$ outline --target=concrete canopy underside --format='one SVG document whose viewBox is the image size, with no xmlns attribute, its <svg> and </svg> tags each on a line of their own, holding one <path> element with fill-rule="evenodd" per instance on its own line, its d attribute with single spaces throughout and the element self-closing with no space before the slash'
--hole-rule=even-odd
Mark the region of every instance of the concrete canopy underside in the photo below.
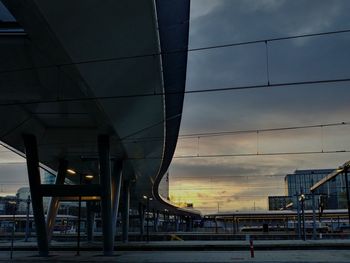
<svg viewBox="0 0 350 263">
<path fill-rule="evenodd" d="M 83 174 L 95 174 L 98 182 L 97 139 L 98 134 L 109 134 L 111 142 L 111 158 L 123 160 L 123 177 L 133 181 L 133 195 L 136 200 L 142 200 L 142 195 L 155 196 L 159 202 L 152 202 L 159 208 L 168 207 L 158 194 L 158 183 L 168 168 L 175 149 L 181 117 L 186 75 L 187 52 L 158 55 L 144 55 L 188 48 L 188 36 L 189 2 L 185 0 L 139 1 L 121 0 L 117 1 L 79 1 L 11 0 L 3 1 L 28 35 L 21 37 L 1 37 L 0 89 L 0 135 L 2 141 L 20 153 L 24 152 L 22 134 L 31 133 L 37 137 L 40 163 L 56 172 L 60 158 L 66 159 L 71 167 Z M 155 96 L 134 96 L 140 94 L 156 94 L 163 94 Z M 171 95 L 166 92 L 180 92 Z"/>
</svg>

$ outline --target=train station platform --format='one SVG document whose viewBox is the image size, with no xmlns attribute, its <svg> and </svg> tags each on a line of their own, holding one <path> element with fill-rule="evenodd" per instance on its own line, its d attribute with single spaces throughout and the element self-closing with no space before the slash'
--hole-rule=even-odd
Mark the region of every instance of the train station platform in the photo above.
<svg viewBox="0 0 350 263">
<path fill-rule="evenodd" d="M 288 262 L 350 262 L 350 239 L 343 240 L 339 239 L 337 240 L 310 240 L 306 241 L 298 240 L 262 240 L 254 242 L 254 258 L 251 257 L 251 253 L 248 241 L 170 241 L 142 242 L 116 243 L 114 256 L 108 257 L 102 255 L 102 242 L 97 242 L 91 243 L 85 242 L 81 242 L 80 256 L 76 256 L 76 242 L 52 242 L 49 257 L 39 257 L 37 251 L 37 246 L 34 240 L 29 242 L 17 241 L 14 244 L 12 254 L 12 261 L 17 262 L 31 262 L 34 260 L 38 262 L 137 262 L 162 262 L 166 263 L 183 262 Z M 9 262 L 11 254 L 11 242 L 2 241 L 0 244 L 0 262 Z"/>
<path fill-rule="evenodd" d="M 151 262 L 158 263 L 175 263 L 179 262 L 188 263 L 209 262 L 213 263 L 218 262 L 222 263 L 227 262 L 313 262 L 333 262 L 331 263 L 349 262 L 350 254 L 350 250 L 274 250 L 256 251 L 253 259 L 248 251 L 160 251 L 116 251 L 114 256 L 103 256 L 101 252 L 89 251 L 82 251 L 78 257 L 74 251 L 56 251 L 49 257 L 39 257 L 31 251 L 14 251 L 12 260 L 10 260 L 10 251 L 0 253 L 0 262 L 51 262 L 100 262 L 141 263 Z"/>
<path fill-rule="evenodd" d="M 245 240 L 223 241 L 187 241 L 176 240 L 172 241 L 133 242 L 125 243 L 116 242 L 115 246 L 115 251 L 245 251 L 249 250 L 249 241 Z M 305 241 L 301 240 L 260 240 L 254 241 L 254 249 L 258 251 L 271 250 L 328 250 L 332 249 L 337 250 L 350 250 L 350 239 L 339 239 L 327 240 L 309 240 Z M 77 242 L 61 242 L 53 241 L 50 246 L 50 251 L 76 251 L 77 247 Z M 13 251 L 37 251 L 37 245 L 34 240 L 29 242 L 19 241 L 15 241 L 13 247 Z M 84 242 L 86 241 L 80 243 L 80 251 L 95 251 L 97 252 L 102 250 L 102 242 Z M 11 242 L 0 241 L 0 251 L 11 251 Z"/>
</svg>

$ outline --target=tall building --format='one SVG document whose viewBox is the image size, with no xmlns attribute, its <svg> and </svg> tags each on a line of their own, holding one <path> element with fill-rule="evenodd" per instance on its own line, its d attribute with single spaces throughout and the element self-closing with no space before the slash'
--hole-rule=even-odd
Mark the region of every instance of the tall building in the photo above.
<svg viewBox="0 0 350 263">
<path fill-rule="evenodd" d="M 26 214 L 27 212 L 27 204 L 26 200 L 30 197 L 30 191 L 29 187 L 22 187 L 18 189 L 16 195 L 18 199 L 17 209 L 17 213 L 20 214 Z M 33 212 L 31 203 L 29 207 L 30 211 L 30 214 L 34 213 Z M 46 207 L 45 205 L 44 207 Z"/>
<path fill-rule="evenodd" d="M 331 173 L 335 169 L 314 169 L 310 170 L 296 170 L 293 174 L 289 174 L 285 176 L 285 183 L 286 195 L 294 197 L 296 203 L 296 195 L 300 195 L 301 192 L 307 195 L 311 194 L 310 187 Z M 319 202 L 320 196 L 325 196 L 326 201 L 325 206 L 328 209 L 339 209 L 346 208 L 346 188 L 345 179 L 343 175 L 338 175 L 337 177 L 318 188 L 315 192 L 317 203 Z M 312 201 L 305 201 L 306 209 L 312 209 Z"/>
</svg>

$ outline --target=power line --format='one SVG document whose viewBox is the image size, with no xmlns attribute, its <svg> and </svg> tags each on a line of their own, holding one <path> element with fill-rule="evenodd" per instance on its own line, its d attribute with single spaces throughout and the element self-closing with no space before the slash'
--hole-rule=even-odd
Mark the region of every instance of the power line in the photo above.
<svg viewBox="0 0 350 263">
<path fill-rule="evenodd" d="M 338 122 L 322 124 L 307 125 L 293 126 L 278 127 L 274 128 L 258 129 L 239 130 L 231 131 L 208 132 L 196 133 L 180 134 L 177 139 L 185 139 L 203 137 L 210 137 L 221 136 L 237 134 L 263 132 L 271 132 L 276 131 L 295 130 L 300 129 L 319 128 L 330 127 L 339 126 L 343 126 L 350 125 L 350 122 L 346 121 L 347 122 L 343 121 L 344 122 Z M 146 138 L 134 139 L 138 141 L 145 139 L 157 139 L 161 137 L 148 137 Z"/>
<path fill-rule="evenodd" d="M 122 95 L 98 96 L 79 98 L 58 98 L 43 100 L 20 101 L 12 102 L 0 103 L 0 106 L 17 106 L 21 105 L 44 104 L 58 103 L 71 102 L 79 102 L 99 100 L 125 99 L 145 97 L 163 96 L 167 96 L 183 94 L 195 94 L 206 93 L 221 92 L 234 91 L 245 90 L 258 89 L 278 87 L 283 87 L 305 85 L 324 84 L 337 83 L 341 83 L 350 82 L 350 78 L 340 78 L 336 79 L 332 79 L 316 80 L 293 82 L 285 82 L 265 84 L 261 84 L 241 86 L 235 86 L 223 88 L 202 89 L 172 92 L 142 93 L 138 94 Z"/>
<path fill-rule="evenodd" d="M 350 150 L 332 150 L 330 151 L 308 151 L 288 152 L 282 152 L 262 153 L 247 153 L 227 154 L 223 154 L 203 155 L 191 155 L 175 156 L 172 158 L 177 159 L 181 159 L 200 158 L 214 158 L 235 157 L 244 157 L 265 156 L 273 156 L 294 155 L 306 155 L 325 154 L 329 154 L 346 153 L 350 153 Z"/>
<path fill-rule="evenodd" d="M 237 46 L 248 45 L 262 43 L 302 38 L 311 37 L 331 35 L 338 34 L 349 33 L 350 29 L 346 29 L 342 30 L 338 30 L 306 34 L 302 34 L 290 36 L 273 38 L 269 38 L 249 41 L 239 42 L 217 45 L 213 45 L 204 47 L 192 48 L 179 49 L 168 51 L 148 53 L 149 54 L 139 54 L 127 56 L 122 56 L 107 58 L 84 60 L 68 63 L 63 63 L 52 65 L 38 66 L 4 70 L 0 71 L 0 74 L 6 73 L 10 73 L 27 71 L 34 70 L 45 69 L 78 65 L 99 63 L 106 62 L 110 62 L 135 59 L 146 58 L 173 54 L 193 52 L 225 48 Z"/>
<path fill-rule="evenodd" d="M 323 151 L 307 151 L 285 152 L 276 152 L 254 153 L 245 153 L 223 154 L 219 154 L 199 155 L 201 154 L 195 155 L 181 155 L 173 156 L 172 159 L 199 159 L 216 158 L 239 157 L 246 157 L 269 156 L 273 156 L 296 155 L 305 155 L 328 154 L 337 154 L 350 153 L 350 150 L 331 150 L 327 151 L 321 150 Z M 144 157 L 130 156 L 126 159 L 131 160 L 154 160 L 163 159 L 163 156 L 152 156 Z"/>
</svg>

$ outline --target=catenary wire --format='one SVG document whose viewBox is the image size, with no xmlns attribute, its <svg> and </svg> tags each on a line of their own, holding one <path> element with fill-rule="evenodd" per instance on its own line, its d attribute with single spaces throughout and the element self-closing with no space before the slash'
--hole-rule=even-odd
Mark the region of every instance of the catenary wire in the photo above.
<svg viewBox="0 0 350 263">
<path fill-rule="evenodd" d="M 225 48 L 237 46 L 248 45 L 260 43 L 288 40 L 301 38 L 331 35 L 347 33 L 350 33 L 350 29 L 345 29 L 343 30 L 338 30 L 306 34 L 301 34 L 290 36 L 282 37 L 270 38 L 248 41 L 238 42 L 218 45 L 204 46 L 206 47 L 190 48 L 180 49 L 162 52 L 156 52 L 145 54 L 139 54 L 127 56 L 122 56 L 109 58 L 105 58 L 86 60 L 79 61 L 75 62 L 41 66 L 33 67 L 19 68 L 15 69 L 1 70 L 0 74 L 17 72 L 33 70 L 44 69 L 77 65 L 98 63 L 105 62 L 109 62 L 125 60 L 136 59 L 158 56 L 163 55 L 168 55 L 180 53 L 184 53 L 200 51 L 208 50 Z"/>
</svg>

